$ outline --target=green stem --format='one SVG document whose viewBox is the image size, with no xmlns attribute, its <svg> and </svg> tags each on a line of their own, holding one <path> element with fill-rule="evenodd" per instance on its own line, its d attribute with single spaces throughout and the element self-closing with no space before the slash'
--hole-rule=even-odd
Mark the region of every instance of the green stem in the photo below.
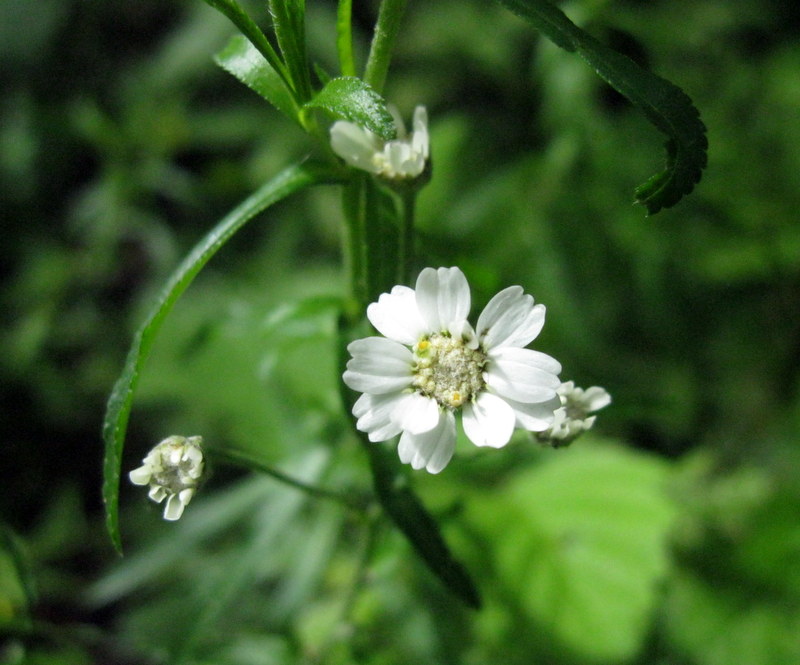
<svg viewBox="0 0 800 665">
<path fill-rule="evenodd" d="M 364 513 L 366 509 L 366 503 L 339 492 L 317 487 L 291 477 L 243 452 L 228 448 L 224 449 L 215 448 L 208 451 L 212 456 L 229 463 L 259 472 L 269 476 L 283 483 L 314 497 L 332 500 L 346 507 L 359 513 Z"/>
<path fill-rule="evenodd" d="M 343 198 L 342 205 L 345 218 L 345 229 L 343 250 L 346 270 L 350 280 L 350 295 L 357 301 L 362 314 L 369 301 L 369 281 L 367 263 L 366 213 L 365 212 L 366 198 L 364 194 L 366 175 L 359 173 L 354 173 L 352 179 L 343 187 Z"/>
<path fill-rule="evenodd" d="M 392 52 L 408 0 L 383 0 L 378 15 L 365 72 L 364 80 L 380 93 L 383 89 L 389 66 Z"/>
<path fill-rule="evenodd" d="M 356 76 L 356 72 L 353 52 L 352 29 L 352 0 L 339 0 L 337 15 L 337 49 L 342 76 Z"/>
<path fill-rule="evenodd" d="M 400 203 L 401 207 L 398 261 L 398 284 L 410 284 L 414 265 L 414 243 L 415 233 L 414 224 L 416 195 L 415 191 L 405 191 L 400 194 Z"/>
</svg>

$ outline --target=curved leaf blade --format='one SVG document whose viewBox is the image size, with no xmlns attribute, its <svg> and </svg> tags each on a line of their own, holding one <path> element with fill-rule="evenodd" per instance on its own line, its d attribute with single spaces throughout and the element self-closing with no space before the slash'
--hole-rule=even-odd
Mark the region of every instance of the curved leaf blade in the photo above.
<svg viewBox="0 0 800 665">
<path fill-rule="evenodd" d="M 678 86 L 644 69 L 625 56 L 607 47 L 572 23 L 562 11 L 545 0 L 497 0 L 506 8 L 532 24 L 558 46 L 572 52 L 577 52 L 596 72 L 599 76 L 638 107 L 653 125 L 669 137 L 666 145 L 667 155 L 665 169 L 635 189 L 635 201 L 645 205 L 649 215 L 674 205 L 684 196 L 690 193 L 700 180 L 707 161 L 707 147 L 706 128 L 691 100 Z"/>
<path fill-rule="evenodd" d="M 308 186 L 338 180 L 337 173 L 329 167 L 311 163 L 288 167 L 249 197 L 218 223 L 191 251 L 171 276 L 145 320 L 135 335 L 122 372 L 109 397 L 103 427 L 103 436 L 105 447 L 103 498 L 105 506 L 107 528 L 115 549 L 121 552 L 118 512 L 121 461 L 126 431 L 135 392 L 142 370 L 162 323 L 180 296 L 215 253 L 252 218 L 276 202 Z"/>
<path fill-rule="evenodd" d="M 285 65 L 280 59 L 265 35 L 252 19 L 235 0 L 204 0 L 207 4 L 226 16 L 255 47 L 264 57 L 279 75 L 287 88 L 294 97 L 295 93 Z"/>
<path fill-rule="evenodd" d="M 271 104 L 279 111 L 299 124 L 299 109 L 293 97 L 280 76 L 256 47 L 244 35 L 235 35 L 228 43 L 225 48 L 216 55 L 214 59 L 217 64 L 251 89 Z"/>
<path fill-rule="evenodd" d="M 344 76 L 331 79 L 315 97 L 304 105 L 304 108 L 321 108 L 336 116 L 352 122 L 365 128 L 387 140 L 395 139 L 396 129 L 392 115 L 388 110 L 384 98 L 364 81 L 355 77 Z"/>
</svg>

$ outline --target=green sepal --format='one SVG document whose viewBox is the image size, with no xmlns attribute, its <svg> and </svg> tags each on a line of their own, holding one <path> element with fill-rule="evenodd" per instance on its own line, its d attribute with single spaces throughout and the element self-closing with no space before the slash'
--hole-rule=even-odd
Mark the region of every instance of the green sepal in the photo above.
<svg viewBox="0 0 800 665">
<path fill-rule="evenodd" d="M 387 140 L 396 139 L 396 129 L 393 117 L 388 110 L 384 98 L 364 81 L 355 77 L 337 77 L 328 81 L 320 92 L 311 100 L 305 104 L 303 108 L 322 108 L 337 117 L 345 119 L 365 128 Z"/>
<path fill-rule="evenodd" d="M 559 9 L 545 0 L 497 0 L 511 11 L 532 24 L 558 46 L 571 52 L 577 52 L 596 72 L 605 81 L 632 102 L 658 129 L 669 137 L 666 145 L 667 155 L 665 170 L 653 176 L 634 190 L 636 202 L 645 205 L 650 215 L 675 204 L 684 196 L 690 193 L 698 182 L 707 163 L 707 147 L 706 128 L 691 100 L 681 89 L 670 82 L 642 68 L 628 58 L 602 44 L 578 27 Z"/>
<path fill-rule="evenodd" d="M 235 35 L 228 43 L 225 48 L 215 56 L 215 62 L 271 104 L 279 111 L 299 124 L 299 108 L 294 98 L 281 77 L 252 43 L 242 35 Z"/>
<path fill-rule="evenodd" d="M 213 255 L 250 220 L 276 202 L 308 186 L 339 180 L 340 172 L 326 165 L 307 163 L 288 167 L 250 196 L 219 222 L 191 251 L 171 276 L 135 336 L 122 371 L 109 397 L 103 428 L 105 447 L 103 495 L 106 514 L 106 525 L 114 547 L 118 552 L 122 551 L 118 513 L 120 475 L 125 436 L 135 391 L 143 368 L 161 325 L 181 295 Z"/>
</svg>

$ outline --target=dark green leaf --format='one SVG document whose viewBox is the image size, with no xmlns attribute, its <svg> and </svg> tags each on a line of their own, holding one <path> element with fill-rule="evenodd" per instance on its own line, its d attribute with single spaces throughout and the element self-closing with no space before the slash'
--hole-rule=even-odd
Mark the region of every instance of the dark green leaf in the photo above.
<svg viewBox="0 0 800 665">
<path fill-rule="evenodd" d="M 469 607 L 479 609 L 481 605 L 480 595 L 466 568 L 454 558 L 442 536 L 438 524 L 415 494 L 394 451 L 387 450 L 384 446 L 369 441 L 365 434 L 358 432 L 359 439 L 368 457 L 373 477 L 373 486 L 379 502 L 389 517 L 405 536 L 428 567 L 450 591 Z M 347 316 L 340 319 L 340 364 L 343 369 L 347 359 L 345 350 L 347 343 L 363 333 L 359 323 L 353 324 L 346 321 Z M 350 413 L 355 400 L 355 393 L 339 382 L 343 402 Z"/>
<path fill-rule="evenodd" d="M 135 336 L 122 372 L 110 395 L 103 427 L 105 451 L 103 497 L 106 509 L 107 528 L 116 549 L 121 552 L 121 542 L 118 519 L 118 498 L 122 455 L 126 430 L 134 395 L 144 364 L 163 321 L 180 296 L 207 262 L 245 223 L 274 203 L 307 186 L 336 180 L 337 176 L 329 167 L 308 163 L 287 168 L 253 194 L 218 223 L 194 248 L 171 276 L 158 299 Z"/>
<path fill-rule="evenodd" d="M 291 93 L 279 75 L 248 39 L 241 35 L 235 35 L 223 50 L 215 56 L 215 62 L 270 103 L 282 113 L 299 123 L 298 115 L 299 109 Z"/>
<path fill-rule="evenodd" d="M 366 128 L 385 139 L 390 140 L 396 138 L 396 128 L 392 116 L 387 109 L 385 100 L 371 87 L 363 81 L 354 77 L 338 77 L 330 80 L 320 92 L 310 101 L 306 104 L 304 108 L 323 108 L 338 117 L 343 118 Z"/>
<path fill-rule="evenodd" d="M 653 176 L 635 190 L 636 201 L 645 205 L 650 215 L 675 204 L 685 195 L 689 194 L 700 179 L 707 162 L 707 142 L 704 125 L 690 98 L 678 87 L 666 80 L 643 69 L 628 58 L 605 46 L 571 22 L 561 10 L 544 0 L 497 0 L 510 10 L 531 23 L 557 45 L 571 52 L 577 52 L 604 80 L 638 107 L 655 126 L 669 137 L 666 145 L 667 157 L 665 170 Z"/>
<path fill-rule="evenodd" d="M 229 19 L 265 58 L 270 65 L 278 74 L 294 96 L 295 92 L 285 66 L 264 34 L 251 18 L 235 0 L 204 0 L 207 4 L 219 11 Z"/>
<path fill-rule="evenodd" d="M 300 101 L 305 101 L 311 98 L 311 90 L 305 40 L 305 0 L 270 0 L 269 6 L 275 32 L 282 55 L 295 90 Z"/>
</svg>

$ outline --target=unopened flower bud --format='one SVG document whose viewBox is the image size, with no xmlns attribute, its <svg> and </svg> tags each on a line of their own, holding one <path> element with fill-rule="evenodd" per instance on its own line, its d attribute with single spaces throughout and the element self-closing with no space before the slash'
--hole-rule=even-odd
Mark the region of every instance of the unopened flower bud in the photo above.
<svg viewBox="0 0 800 665">
<path fill-rule="evenodd" d="M 584 389 L 575 386 L 574 382 L 569 381 L 564 383 L 556 390 L 562 405 L 555 411 L 553 423 L 549 428 L 536 434 L 536 438 L 542 443 L 556 447 L 562 447 L 568 445 L 584 432 L 590 429 L 594 424 L 597 416 L 591 414 L 611 404 L 611 396 L 604 388 L 597 386 Z"/>
<path fill-rule="evenodd" d="M 159 504 L 166 499 L 164 510 L 164 519 L 171 521 L 178 520 L 193 496 L 203 475 L 204 465 L 201 436 L 186 437 L 174 435 L 163 440 L 152 449 L 143 460 L 143 465 L 129 472 L 129 477 L 132 483 L 143 486 L 150 485 L 148 497 Z"/>
</svg>

